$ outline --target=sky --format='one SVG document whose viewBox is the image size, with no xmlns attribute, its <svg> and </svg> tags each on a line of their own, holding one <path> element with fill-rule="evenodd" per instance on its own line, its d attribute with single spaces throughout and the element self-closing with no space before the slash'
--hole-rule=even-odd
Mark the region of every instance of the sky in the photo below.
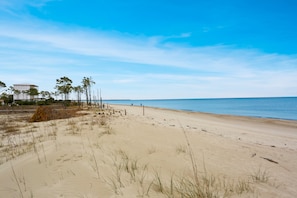
<svg viewBox="0 0 297 198">
<path fill-rule="evenodd" d="M 0 80 L 8 86 L 22 83 L 39 85 L 39 91 L 55 91 L 56 79 L 65 76 L 73 80 L 73 86 L 80 85 L 83 77 L 91 77 L 96 84 L 92 86 L 95 94 L 101 89 L 103 99 L 158 99 L 181 98 L 219 98 L 297 96 L 297 1 L 293 0 L 183 0 L 107 0 L 0 0 Z"/>
</svg>

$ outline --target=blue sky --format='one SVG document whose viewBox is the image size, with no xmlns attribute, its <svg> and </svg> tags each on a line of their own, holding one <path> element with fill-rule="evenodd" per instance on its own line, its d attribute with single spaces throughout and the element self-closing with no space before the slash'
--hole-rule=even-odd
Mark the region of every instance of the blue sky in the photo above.
<svg viewBox="0 0 297 198">
<path fill-rule="evenodd" d="M 0 0 L 0 79 L 9 86 L 18 83 L 38 84 L 40 90 L 54 91 L 56 79 L 65 76 L 73 80 L 73 86 L 79 85 L 83 77 L 91 76 L 96 83 L 93 88 L 96 93 L 100 88 L 104 98 L 111 99 L 127 98 L 134 99 L 181 98 L 248 97 L 297 96 L 297 1 L 293 0 L 211 0 L 207 1 L 195 0 L 108 0 L 85 1 L 79 0 Z"/>
</svg>

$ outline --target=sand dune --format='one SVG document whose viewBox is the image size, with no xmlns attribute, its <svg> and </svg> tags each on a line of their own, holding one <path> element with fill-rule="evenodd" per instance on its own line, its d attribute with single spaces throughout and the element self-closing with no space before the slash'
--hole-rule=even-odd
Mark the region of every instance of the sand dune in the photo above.
<svg viewBox="0 0 297 198">
<path fill-rule="evenodd" d="M 140 197 L 181 197 L 182 193 L 186 198 L 186 192 L 196 191 L 202 188 L 201 196 L 206 193 L 219 197 L 297 197 L 297 191 L 297 122 L 277 120 L 195 113 L 143 107 L 113 105 L 103 112 L 97 109 L 85 110 L 86 115 L 73 118 L 34 123 L 27 123 L 20 119 L 14 120 L 12 115 L 0 115 L 1 128 L 0 183 L 0 197 Z"/>
</svg>

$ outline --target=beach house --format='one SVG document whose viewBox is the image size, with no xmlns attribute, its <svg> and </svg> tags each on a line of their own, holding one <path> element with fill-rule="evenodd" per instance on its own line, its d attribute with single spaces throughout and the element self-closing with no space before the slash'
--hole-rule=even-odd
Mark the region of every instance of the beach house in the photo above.
<svg viewBox="0 0 297 198">
<path fill-rule="evenodd" d="M 14 94 L 13 95 L 14 101 L 20 101 L 34 100 L 36 96 L 37 95 L 32 94 L 32 91 L 30 94 L 30 89 L 31 91 L 35 89 L 38 93 L 38 87 L 37 85 L 29 84 L 14 84 L 13 86 L 14 90 Z"/>
</svg>

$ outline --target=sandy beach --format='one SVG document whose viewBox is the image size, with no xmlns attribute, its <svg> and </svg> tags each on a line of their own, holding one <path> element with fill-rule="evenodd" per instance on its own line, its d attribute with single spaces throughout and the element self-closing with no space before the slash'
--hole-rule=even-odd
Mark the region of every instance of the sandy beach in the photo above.
<svg viewBox="0 0 297 198">
<path fill-rule="evenodd" d="M 266 119 L 178 111 L 136 106 L 110 105 L 108 109 L 102 111 L 97 108 L 80 110 L 81 115 L 72 118 L 30 123 L 25 121 L 31 114 L 7 114 L 0 115 L 0 131 L 1 135 L 0 150 L 0 197 L 40 197 L 44 198 L 61 197 L 123 197 L 127 198 L 136 197 L 260 197 L 268 198 L 275 197 L 297 197 L 297 121 Z"/>
</svg>

